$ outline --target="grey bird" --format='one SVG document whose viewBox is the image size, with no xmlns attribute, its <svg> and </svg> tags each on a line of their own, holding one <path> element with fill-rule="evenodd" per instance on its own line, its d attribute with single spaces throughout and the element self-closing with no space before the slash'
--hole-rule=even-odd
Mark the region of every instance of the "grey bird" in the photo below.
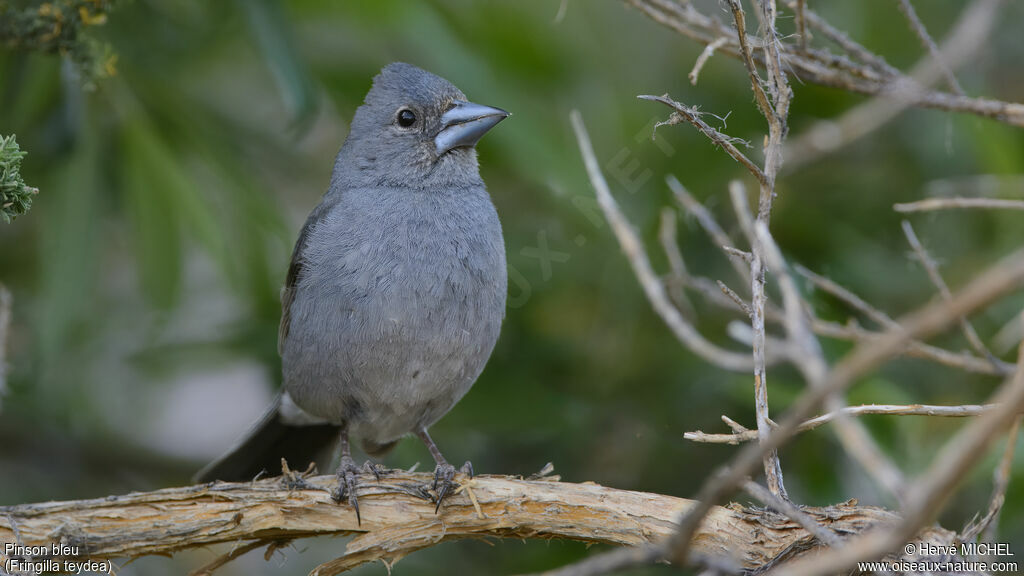
<svg viewBox="0 0 1024 576">
<path fill-rule="evenodd" d="M 300 231 L 283 290 L 278 346 L 283 368 L 283 390 L 269 410 L 234 449 L 196 474 L 198 480 L 250 480 L 262 471 L 277 471 L 282 458 L 304 465 L 340 442 L 337 500 L 347 497 L 358 515 L 357 476 L 374 467 L 356 467 L 350 452 L 349 437 L 358 437 L 369 456 L 382 456 L 407 434 L 415 434 L 425 443 L 436 463 L 434 487 L 438 505 L 451 490 L 455 473 L 427 431 L 468 392 L 482 371 L 496 343 L 505 312 L 507 280 L 505 249 L 500 221 L 480 175 L 475 147 L 480 138 L 509 114 L 501 109 L 471 103 L 460 90 L 444 79 L 409 64 L 393 62 L 375 77 L 364 104 L 357 109 L 346 140 L 337 156 L 329 188 Z"/>
</svg>

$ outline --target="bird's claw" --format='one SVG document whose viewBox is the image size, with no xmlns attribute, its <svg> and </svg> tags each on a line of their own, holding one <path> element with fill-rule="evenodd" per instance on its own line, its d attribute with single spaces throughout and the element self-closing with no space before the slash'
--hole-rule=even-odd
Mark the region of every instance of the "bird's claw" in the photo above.
<svg viewBox="0 0 1024 576">
<path fill-rule="evenodd" d="M 436 494 L 436 502 L 435 513 L 438 512 L 442 502 L 458 488 L 459 484 L 454 481 L 456 471 L 455 467 L 449 464 L 443 464 L 436 467 L 434 476 L 433 489 Z M 473 476 L 473 468 L 471 463 L 467 461 L 458 471 L 472 478 Z"/>
<path fill-rule="evenodd" d="M 387 468 L 384 466 L 373 462 L 368 460 L 363 463 L 362 471 L 373 475 L 378 482 L 382 477 L 392 473 L 392 470 Z"/>
<path fill-rule="evenodd" d="M 357 518 L 357 524 L 361 526 L 361 518 L 356 489 L 358 482 L 358 477 L 362 469 L 356 466 L 354 461 L 351 457 L 343 456 L 337 472 L 338 482 L 338 488 L 332 493 L 332 497 L 336 502 L 340 503 L 347 498 L 348 502 L 355 511 Z"/>
</svg>

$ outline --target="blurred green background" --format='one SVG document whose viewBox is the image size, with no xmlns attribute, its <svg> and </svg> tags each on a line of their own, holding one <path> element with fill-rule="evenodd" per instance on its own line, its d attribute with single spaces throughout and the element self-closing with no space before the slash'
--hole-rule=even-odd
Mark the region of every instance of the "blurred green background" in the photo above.
<svg viewBox="0 0 1024 576">
<path fill-rule="evenodd" d="M 561 1 L 497 0 L 225 2 L 132 0 L 116 3 L 105 24 L 88 30 L 116 58 L 116 75 L 87 82 L 68 58 L 0 48 L 0 134 L 18 134 L 27 184 L 41 189 L 32 211 L 0 229 L 0 279 L 14 294 L 9 386 L 0 414 L 0 504 L 87 497 L 186 484 L 194 470 L 226 448 L 264 407 L 278 384 L 278 293 L 297 231 L 328 183 L 334 156 L 374 74 L 389 61 L 408 61 L 450 79 L 473 100 L 514 112 L 479 145 L 482 172 L 504 224 L 510 269 L 509 309 L 497 350 L 472 392 L 431 431 L 451 461 L 472 460 L 479 473 L 530 474 L 551 460 L 564 479 L 690 497 L 708 472 L 736 452 L 733 446 L 689 444 L 681 435 L 690 430 L 725 432 L 722 413 L 753 427 L 752 378 L 712 368 L 679 346 L 649 306 L 595 205 L 567 119 L 571 108 L 580 108 L 617 198 L 647 240 L 656 268 L 667 270 L 656 236 L 660 209 L 674 204 L 663 177 L 673 173 L 734 232 L 725 183 L 744 174 L 738 165 L 687 126 L 662 128 L 652 143 L 651 126 L 667 110 L 634 96 L 663 93 L 728 118 L 728 132 L 758 145 L 765 130 L 740 62 L 715 55 L 694 88 L 685 78 L 701 48 L 614 0 L 570 0 L 559 20 Z M 981 194 L 973 176 L 994 173 L 996 194 L 1024 198 L 1024 132 L 978 118 L 912 109 L 868 138 L 782 178 L 771 228 L 789 259 L 828 275 L 895 316 L 933 298 L 934 290 L 909 252 L 891 204 L 939 193 Z M 1024 241 L 1021 214 L 978 211 L 910 217 L 953 288 Z M 396 574 L 517 573 L 551 568 L 588 554 L 583 544 L 531 541 L 467 542 L 444 544 L 401 560 Z M 781 452 L 789 492 L 799 503 L 826 504 L 849 499 L 894 506 L 840 450 L 829 429 L 804 434 Z M 1000 382 L 902 358 L 851 389 L 850 403 L 978 403 Z M 968 94 L 1023 101 L 1024 5 L 1010 1 L 980 57 L 957 73 Z M 892 0 L 818 1 L 813 8 L 904 70 L 923 55 Z M 910 474 L 920 471 L 964 420 L 871 417 L 864 419 L 891 456 Z M 343 539 L 300 540 L 268 562 L 253 553 L 220 570 L 224 574 L 301 574 L 342 551 Z M 791 135 L 864 99 L 794 80 Z M 690 218 L 681 218 L 679 240 L 690 270 L 742 288 L 730 267 Z M 998 446 L 969 478 L 940 520 L 954 530 L 987 506 Z M 999 534 L 1024 552 L 1024 457 L 1018 455 Z M 213 559 L 216 549 L 134 561 L 119 574 L 179 574 Z M 916 3 L 924 23 L 940 39 L 966 3 L 937 0 Z M 987 341 L 1024 305 L 1019 294 L 976 316 L 975 326 Z M 777 415 L 803 387 L 791 369 L 769 371 L 770 404 Z M 726 345 L 725 325 L 735 318 L 693 296 L 701 329 Z M 391 466 L 428 465 L 431 457 L 417 441 L 407 440 L 383 462 Z M 813 294 L 819 315 L 843 322 L 851 314 L 832 298 Z M 935 341 L 956 351 L 968 347 L 958 332 Z M 849 346 L 824 341 L 833 359 Z M 385 574 L 378 564 L 356 573 Z M 1012 362 L 1014 350 L 995 351 Z"/>
</svg>

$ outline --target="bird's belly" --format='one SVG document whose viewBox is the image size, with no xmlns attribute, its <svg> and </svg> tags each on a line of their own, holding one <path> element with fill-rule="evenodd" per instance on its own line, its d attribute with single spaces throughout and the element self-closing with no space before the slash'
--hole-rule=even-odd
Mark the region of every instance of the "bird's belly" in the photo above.
<svg viewBox="0 0 1024 576">
<path fill-rule="evenodd" d="M 504 282 L 481 282 L 480 274 L 455 262 L 413 274 L 405 271 L 414 268 L 395 264 L 388 275 L 373 278 L 366 290 L 358 294 L 325 294 L 306 300 L 307 309 L 294 316 L 289 343 L 283 359 L 286 387 L 296 404 L 313 415 L 347 425 L 354 435 L 385 443 L 438 421 L 470 388 L 483 369 L 497 339 L 504 312 Z M 500 291 L 486 285 L 500 284 Z"/>
</svg>

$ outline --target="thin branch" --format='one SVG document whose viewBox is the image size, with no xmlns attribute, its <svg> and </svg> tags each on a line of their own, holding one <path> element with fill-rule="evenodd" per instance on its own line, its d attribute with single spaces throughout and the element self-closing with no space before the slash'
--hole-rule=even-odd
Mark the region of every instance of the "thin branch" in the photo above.
<svg viewBox="0 0 1024 576">
<path fill-rule="evenodd" d="M 784 301 L 785 323 L 789 339 L 795 346 L 791 359 L 811 387 L 821 386 L 827 374 L 828 366 L 819 342 L 812 331 L 805 312 L 804 302 L 778 248 L 763 222 L 758 222 L 755 231 L 769 267 L 775 270 Z M 846 407 L 842 395 L 834 394 L 825 400 L 826 409 L 835 415 L 835 430 L 842 445 L 878 483 L 899 499 L 905 486 L 901 470 L 882 451 L 865 427 L 850 418 L 844 411 Z"/>
<path fill-rule="evenodd" d="M 944 300 L 949 301 L 952 296 L 950 291 L 938 270 L 937 266 L 917 237 L 910 223 L 904 219 L 901 225 L 908 242 L 914 251 L 918 260 L 925 269 L 928 276 Z M 983 343 L 973 326 L 966 317 L 960 317 L 961 330 L 967 340 L 977 353 L 986 358 L 994 359 L 993 355 Z"/>
<path fill-rule="evenodd" d="M 848 406 L 842 409 L 843 413 L 850 416 L 875 415 L 906 416 L 961 417 L 981 416 L 995 407 L 990 405 L 960 405 L 956 406 L 934 405 L 882 405 L 872 404 L 870 405 Z M 700 431 L 684 433 L 684 439 L 702 443 L 737 445 L 741 443 L 757 440 L 757 431 L 744 429 L 730 434 L 711 434 Z M 834 420 L 836 415 L 833 411 L 802 422 L 798 427 L 798 432 L 809 431 Z"/>
<path fill-rule="evenodd" d="M 570 117 L 587 171 L 599 203 L 648 299 L 654 309 L 684 346 L 716 366 L 735 371 L 746 371 L 752 369 L 752 361 L 747 355 L 725 350 L 705 339 L 680 313 L 672 304 L 665 292 L 664 286 L 654 272 L 641 241 L 617 205 L 603 176 L 581 116 L 578 111 L 573 110 Z"/>
<path fill-rule="evenodd" d="M 746 235 L 751 245 L 752 260 L 750 264 L 752 281 L 751 285 L 752 295 L 750 319 L 752 332 L 752 348 L 754 359 L 754 383 L 756 424 L 759 438 L 763 443 L 771 433 L 771 423 L 769 411 L 766 367 L 764 361 L 766 341 L 764 304 L 766 300 L 765 285 L 765 268 L 762 258 L 763 248 L 754 231 L 754 220 L 747 205 L 746 192 L 741 182 L 733 180 L 729 186 L 730 194 L 740 227 Z M 786 498 L 781 467 L 777 451 L 768 451 L 764 458 L 765 475 L 769 490 L 783 498 Z"/>
<path fill-rule="evenodd" d="M 677 235 L 676 225 L 677 215 L 671 208 L 665 207 L 661 213 L 659 232 L 659 238 L 669 264 L 671 272 L 666 281 L 669 294 L 673 302 L 677 307 L 692 319 L 696 316 L 695 308 L 686 295 L 684 285 L 689 275 L 683 257 L 676 239 Z"/>
<path fill-rule="evenodd" d="M 689 74 L 688 77 L 692 85 L 697 85 L 699 74 L 704 66 L 716 50 L 727 44 L 730 40 L 726 37 L 721 37 L 716 40 L 708 44 L 696 60 L 693 68 Z"/>
<path fill-rule="evenodd" d="M 806 18 L 805 14 L 806 10 L 806 0 L 797 0 L 795 10 L 795 22 L 797 31 L 799 46 L 802 51 L 806 51 L 810 40 L 806 24 Z"/>
<path fill-rule="evenodd" d="M 914 340 L 908 346 L 906 351 L 908 355 L 931 360 L 944 365 L 978 373 L 1005 376 L 1013 373 L 1015 366 L 992 357 L 980 358 L 968 354 L 952 352 Z M 858 296 L 842 286 L 797 264 L 794 269 L 820 289 L 834 296 L 862 313 L 885 329 L 890 330 L 898 328 L 898 323 L 884 312 L 872 306 Z M 815 331 L 827 336 L 853 340 L 860 340 L 874 338 L 879 334 L 853 326 L 840 327 L 831 323 L 816 321 Z"/>
<path fill-rule="evenodd" d="M 965 95 L 953 72 L 945 62 L 944 57 L 939 48 L 929 34 L 925 26 L 918 16 L 910 0 L 898 0 L 899 8 L 906 18 L 911 29 L 919 39 L 925 49 L 930 54 L 936 65 L 940 70 L 951 90 L 958 95 Z"/>
<path fill-rule="evenodd" d="M 753 59 L 752 51 L 747 40 L 744 12 L 739 0 L 726 0 L 732 13 L 740 50 L 741 59 L 747 70 L 757 105 L 762 114 L 767 118 L 776 115 L 764 91 L 757 67 Z"/>
<path fill-rule="evenodd" d="M 893 524 L 883 525 L 849 541 L 842 547 L 823 551 L 812 559 L 806 557 L 787 562 L 769 571 L 790 576 L 820 576 L 838 573 L 854 568 L 859 561 L 878 559 L 902 546 L 923 526 L 930 522 L 939 514 L 960 480 L 981 460 L 994 438 L 1009 428 L 1024 408 L 1024 344 L 1020 349 L 1017 373 L 1003 384 L 988 402 L 996 406 L 983 417 L 975 419 L 946 443 L 932 461 L 931 465 L 913 481 L 913 489 L 907 492 L 901 520 Z"/>
<path fill-rule="evenodd" d="M 972 373 L 993 376 L 1005 376 L 1013 372 L 1014 365 L 995 358 L 995 362 L 990 359 L 980 358 L 966 352 L 954 352 L 915 340 L 911 342 L 903 353 L 910 357 L 928 360 L 944 366 L 955 368 Z M 861 342 L 881 337 L 881 333 L 867 330 L 859 326 L 854 322 L 846 325 L 815 319 L 813 326 L 815 333 L 821 336 L 849 341 Z"/>
<path fill-rule="evenodd" d="M 900 71 L 886 62 L 883 57 L 874 53 L 848 36 L 845 32 L 833 26 L 817 13 L 805 7 L 800 11 L 801 4 L 805 4 L 804 0 L 786 0 L 786 4 L 790 9 L 801 12 L 808 25 L 822 33 L 824 37 L 830 40 L 847 52 L 850 56 L 859 60 L 873 69 L 879 71 L 882 76 L 891 77 L 896 77 L 900 75 Z"/>
<path fill-rule="evenodd" d="M 894 204 L 894 210 L 901 213 L 923 212 L 928 211 L 958 209 L 985 209 L 1008 210 L 1024 210 L 1024 200 L 985 198 L 971 198 L 958 197 L 954 198 L 934 198 L 908 203 L 902 203 Z"/>
<path fill-rule="evenodd" d="M 898 327 L 898 323 L 888 315 L 874 307 L 852 292 L 830 279 L 813 272 L 797 263 L 794 268 L 799 274 L 810 281 L 818 288 L 834 296 L 865 315 L 883 328 L 890 330 Z"/>
<path fill-rule="evenodd" d="M 669 174 L 666 178 L 666 183 L 679 203 L 692 215 L 696 218 L 698 223 L 711 239 L 714 244 L 725 249 L 732 241 L 708 210 L 690 194 L 674 175 Z M 744 282 L 750 284 L 750 274 L 749 265 L 743 265 L 731 258 L 727 259 Z"/>
<path fill-rule="evenodd" d="M 659 102 L 675 110 L 667 120 L 656 124 L 656 128 L 663 125 L 673 125 L 686 121 L 695 127 L 715 144 L 720 147 L 734 159 L 745 167 L 752 175 L 760 181 L 764 181 L 766 177 L 762 170 L 738 149 L 733 143 L 740 140 L 728 136 L 713 128 L 701 119 L 701 113 L 695 109 L 673 100 L 667 94 L 662 96 L 644 95 L 638 95 L 637 98 L 650 101 Z"/>
<path fill-rule="evenodd" d="M 721 281 L 717 281 L 717 284 L 722 293 L 735 303 L 746 315 L 749 319 L 753 317 L 753 313 L 749 305 L 734 291 Z"/>
<path fill-rule="evenodd" d="M 996 542 L 999 520 L 1010 480 L 1017 441 L 1023 418 L 1019 415 L 1010 428 L 1002 457 L 998 466 L 994 472 L 993 493 L 984 521 L 981 525 L 982 539 L 987 542 Z"/>
</svg>

